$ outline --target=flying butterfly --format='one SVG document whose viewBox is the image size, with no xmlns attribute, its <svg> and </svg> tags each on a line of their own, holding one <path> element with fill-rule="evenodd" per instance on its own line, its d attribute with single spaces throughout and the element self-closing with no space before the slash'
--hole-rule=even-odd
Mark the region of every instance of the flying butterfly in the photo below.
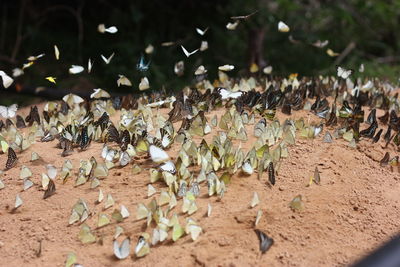
<svg viewBox="0 0 400 267">
<path fill-rule="evenodd" d="M 347 70 L 339 66 L 335 67 L 337 68 L 337 75 L 338 77 L 343 79 L 345 80 L 351 76 L 354 71 L 351 69 Z"/>
<path fill-rule="evenodd" d="M 149 68 L 151 61 L 149 60 L 146 65 L 145 61 L 144 56 L 142 53 L 141 57 L 138 62 L 136 66 L 137 70 L 139 70 L 141 72 L 146 72 Z"/>
<path fill-rule="evenodd" d="M 183 46 L 182 44 L 181 47 L 181 48 L 187 58 L 196 53 L 199 49 L 196 49 L 191 52 L 188 52 Z"/>
</svg>

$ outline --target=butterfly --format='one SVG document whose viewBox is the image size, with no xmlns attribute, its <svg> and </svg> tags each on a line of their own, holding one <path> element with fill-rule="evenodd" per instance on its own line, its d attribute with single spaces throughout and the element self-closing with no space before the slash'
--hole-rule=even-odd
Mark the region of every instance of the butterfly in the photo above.
<svg viewBox="0 0 400 267">
<path fill-rule="evenodd" d="M 260 245 L 260 250 L 263 254 L 273 245 L 274 241 L 273 239 L 268 237 L 266 234 L 261 231 L 257 229 L 254 230 L 257 235 L 259 239 Z"/>
<path fill-rule="evenodd" d="M 101 57 L 106 64 L 109 64 L 114 56 L 115 54 L 116 53 L 112 53 L 107 59 L 105 56 L 101 55 Z"/>
<path fill-rule="evenodd" d="M 197 49 L 191 52 L 188 52 L 183 46 L 182 44 L 181 47 L 181 48 L 184 53 L 186 57 L 189 57 L 197 52 L 199 49 Z"/>
<path fill-rule="evenodd" d="M 88 61 L 88 65 L 87 69 L 88 73 L 91 73 L 92 67 L 93 67 L 93 63 L 91 59 L 89 57 Z"/>
<path fill-rule="evenodd" d="M 209 27 L 208 27 L 204 30 L 202 30 L 198 28 L 196 28 L 196 31 L 199 35 L 204 36 L 207 31 L 208 31 Z"/>
<path fill-rule="evenodd" d="M 141 77 L 141 80 L 139 84 L 139 90 L 141 91 L 146 90 L 150 88 L 149 83 L 149 81 L 147 77 L 143 77 L 142 79 Z"/>
<path fill-rule="evenodd" d="M 54 194 L 55 194 L 56 188 L 55 184 L 52 178 L 50 178 L 49 181 L 47 188 L 44 193 L 43 199 L 47 199 L 48 198 Z"/>
<path fill-rule="evenodd" d="M 117 84 L 119 88 L 121 85 L 128 86 L 132 86 L 132 84 L 130 80 L 126 77 L 123 75 L 119 75 L 119 77 L 117 81 Z"/>
<path fill-rule="evenodd" d="M 126 258 L 129 256 L 130 252 L 130 238 L 128 237 L 119 245 L 118 241 L 116 240 L 114 240 L 113 248 L 114 250 L 114 254 L 117 258 L 121 260 Z"/>
<path fill-rule="evenodd" d="M 79 65 L 71 65 L 71 67 L 69 69 L 69 73 L 72 74 L 78 74 L 84 71 L 84 67 L 83 67 Z"/>
<path fill-rule="evenodd" d="M 49 76 L 45 78 L 47 80 L 52 83 L 56 84 L 56 77 Z"/>
<path fill-rule="evenodd" d="M 347 70 L 339 66 L 337 66 L 337 76 L 340 78 L 344 79 L 344 80 L 350 77 L 354 71 L 351 69 Z"/>
<path fill-rule="evenodd" d="M 60 53 L 58 48 L 57 45 L 54 45 L 54 51 L 56 59 L 57 60 L 59 60 Z"/>
<path fill-rule="evenodd" d="M 137 257 L 142 257 L 150 253 L 150 248 L 148 243 L 145 238 L 146 237 L 140 236 L 138 240 L 138 242 L 135 248 L 135 253 Z"/>
<path fill-rule="evenodd" d="M 2 79 L 3 84 L 4 88 L 8 88 L 13 82 L 14 80 L 3 71 L 0 71 L 0 76 Z"/>
<path fill-rule="evenodd" d="M 174 66 L 174 73 L 178 76 L 182 76 L 184 73 L 184 62 L 182 61 L 177 62 Z"/>
<path fill-rule="evenodd" d="M 17 109 L 18 109 L 18 105 L 16 104 L 14 104 L 8 107 L 4 106 L 0 106 L 0 115 L 5 118 L 11 118 L 15 117 Z"/>
<path fill-rule="evenodd" d="M 152 54 L 154 51 L 154 46 L 150 44 L 145 48 L 145 53 L 148 54 Z"/>
<path fill-rule="evenodd" d="M 235 20 L 235 22 L 231 23 L 230 21 L 226 26 L 226 28 L 229 30 L 235 30 L 236 28 L 239 24 L 239 20 Z"/>
<path fill-rule="evenodd" d="M 285 22 L 279 21 L 278 26 L 278 30 L 281 32 L 289 32 L 290 30 L 289 26 L 284 23 Z"/>
<path fill-rule="evenodd" d="M 258 12 L 258 10 L 255 11 L 248 15 L 240 16 L 233 16 L 230 18 L 234 20 L 238 20 L 243 19 L 244 20 L 249 18 Z"/>
<path fill-rule="evenodd" d="M 40 54 L 36 56 L 30 56 L 26 59 L 29 61 L 35 61 L 40 58 L 46 55 L 43 53 L 41 54 Z"/>
<path fill-rule="evenodd" d="M 150 62 L 151 64 L 150 60 L 146 65 L 144 61 L 145 60 L 143 54 L 142 54 L 140 59 L 136 66 L 137 70 L 142 71 L 140 72 L 144 72 L 148 70 L 149 68 Z"/>
<path fill-rule="evenodd" d="M 29 125 L 30 126 L 35 122 L 40 125 L 40 117 L 37 106 L 32 106 L 29 114 L 25 119 L 25 120 Z"/>
<path fill-rule="evenodd" d="M 26 128 L 26 125 L 24 119 L 19 115 L 17 115 L 16 118 L 16 124 L 17 128 Z"/>
<path fill-rule="evenodd" d="M 118 30 L 116 26 L 111 26 L 107 28 L 106 28 L 104 24 L 99 24 L 98 26 L 98 30 L 100 33 L 104 33 L 107 32 L 113 34 L 118 32 Z"/>
<path fill-rule="evenodd" d="M 236 68 L 232 65 L 222 65 L 224 66 L 220 66 L 219 65 L 218 70 L 229 72 L 228 71 L 234 70 L 232 69 Z"/>
<path fill-rule="evenodd" d="M 200 46 L 199 50 L 203 52 L 204 51 L 208 49 L 208 42 L 206 41 L 202 41 Z"/>
<path fill-rule="evenodd" d="M 323 40 L 325 41 L 317 40 L 316 42 L 312 43 L 312 45 L 318 48 L 323 48 L 329 44 L 329 40 Z"/>
<path fill-rule="evenodd" d="M 6 164 L 6 168 L 7 170 L 10 169 L 16 165 L 18 159 L 14 150 L 10 147 L 8 149 L 8 156 Z"/>
<path fill-rule="evenodd" d="M 98 89 L 93 89 L 94 91 L 90 96 L 90 98 L 94 99 L 103 98 L 109 98 L 111 97 L 109 93 L 106 91 L 100 88 L 96 88 Z"/>
<path fill-rule="evenodd" d="M 339 55 L 340 54 L 335 52 L 331 49 L 329 47 L 326 51 L 327 54 L 331 57 L 335 57 Z"/>
<path fill-rule="evenodd" d="M 81 149 L 82 150 L 86 150 L 90 144 L 91 142 L 91 136 L 88 135 L 88 128 L 86 125 L 82 130 L 80 136 L 79 141 L 80 139 L 79 145 Z"/>
<path fill-rule="evenodd" d="M 269 182 L 273 185 L 275 185 L 275 174 L 273 162 L 271 161 L 269 164 L 268 168 Z"/>
</svg>

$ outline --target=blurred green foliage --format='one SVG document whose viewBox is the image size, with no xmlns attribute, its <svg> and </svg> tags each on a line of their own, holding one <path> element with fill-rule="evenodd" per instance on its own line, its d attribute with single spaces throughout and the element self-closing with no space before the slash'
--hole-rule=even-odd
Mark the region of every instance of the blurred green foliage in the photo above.
<svg viewBox="0 0 400 267">
<path fill-rule="evenodd" d="M 202 63 L 207 68 L 211 79 L 216 78 L 218 65 L 233 64 L 236 68 L 231 75 L 244 75 L 248 67 L 249 32 L 253 29 L 265 29 L 263 49 L 264 58 L 274 69 L 274 74 L 285 75 L 295 72 L 304 75 L 333 74 L 335 70 L 335 59 L 326 54 L 327 47 L 340 54 L 352 41 L 357 46 L 339 63 L 345 67 L 357 69 L 362 62 L 366 66 L 364 75 L 384 77 L 397 81 L 399 70 L 399 50 L 400 38 L 397 27 L 400 21 L 400 1 L 331 0 L 321 1 L 280 0 L 276 1 L 256 0 L 242 0 L 232 1 L 222 0 L 184 1 L 162 0 L 148 1 L 138 0 L 134 1 L 110 0 L 91 1 L 75 0 L 64 1 L 42 0 L 1 1 L 0 68 L 10 72 L 13 67 L 22 66 L 28 56 L 46 53 L 46 57 L 40 60 L 18 79 L 20 83 L 35 86 L 52 86 L 43 77 L 56 76 L 58 82 L 55 87 L 66 88 L 100 87 L 120 93 L 137 92 L 140 79 L 145 75 L 149 78 L 152 90 L 164 86 L 169 92 L 178 89 L 192 81 L 194 70 Z M 136 71 L 136 64 L 148 43 L 155 47 L 154 53 L 146 56 L 146 60 L 151 60 L 150 70 L 144 74 Z M 79 64 L 86 67 L 88 58 L 95 60 L 92 74 L 69 75 L 67 70 L 71 64 Z M 225 28 L 231 16 L 250 14 L 257 10 L 256 14 L 247 20 L 241 22 L 235 31 L 230 31 Z M 181 43 L 190 51 L 199 47 L 202 40 L 208 40 L 209 49 L 186 58 L 180 47 Z M 101 23 L 118 26 L 117 34 L 99 33 L 96 26 Z M 173 65 L 180 60 L 185 60 L 185 76 L 177 78 L 173 72 Z M 132 81 L 133 87 L 117 87 L 118 74 L 123 74 Z M 292 28 L 288 34 L 277 31 L 277 24 L 281 19 Z M 309 45 L 315 41 L 329 39 L 329 45 L 322 49 Z M 100 58 L 101 53 L 107 57 L 115 51 L 115 57 L 108 66 Z M 57 62 L 54 57 L 54 43 L 60 48 L 61 58 Z M 211 27 L 204 37 L 195 32 L 196 26 L 202 29 Z M 161 42 L 174 41 L 176 45 L 162 48 Z M 15 54 L 17 36 L 23 37 L 21 43 Z M 289 35 L 300 42 L 295 44 L 289 41 Z"/>
</svg>

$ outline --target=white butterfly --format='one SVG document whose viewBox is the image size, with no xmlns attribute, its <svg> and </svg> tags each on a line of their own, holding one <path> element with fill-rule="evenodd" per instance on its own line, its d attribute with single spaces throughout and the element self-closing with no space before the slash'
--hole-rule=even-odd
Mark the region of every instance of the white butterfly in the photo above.
<svg viewBox="0 0 400 267">
<path fill-rule="evenodd" d="M 229 22 L 226 26 L 227 29 L 230 30 L 235 30 L 236 28 L 239 24 L 239 20 L 237 20 L 233 23 Z"/>
<path fill-rule="evenodd" d="M 8 88 L 13 82 L 13 79 L 9 76 L 3 71 L 0 71 L 0 75 L 2 79 L 4 88 Z"/>
<path fill-rule="evenodd" d="M 132 86 L 132 84 L 130 80 L 126 77 L 123 75 L 119 75 L 119 79 L 117 80 L 117 84 L 119 88 L 122 85 L 128 86 Z"/>
<path fill-rule="evenodd" d="M 129 256 L 130 252 L 130 239 L 128 236 L 122 243 L 120 247 L 119 244 L 117 240 L 114 240 L 114 254 L 117 258 L 121 260 L 126 258 Z"/>
<path fill-rule="evenodd" d="M 104 24 L 99 24 L 98 26 L 98 30 L 100 33 L 104 33 L 107 32 L 113 34 L 117 32 L 118 32 L 118 31 L 117 27 L 113 26 L 108 27 L 107 29 Z"/>
<path fill-rule="evenodd" d="M 166 152 L 160 148 L 154 145 L 150 145 L 149 150 L 150 155 L 152 160 L 156 163 L 160 163 L 168 161 L 170 158 Z"/>
<path fill-rule="evenodd" d="M 105 160 L 110 162 L 113 161 L 117 153 L 117 151 L 113 149 L 109 149 L 108 146 L 104 145 L 102 152 L 102 156 Z"/>
<path fill-rule="evenodd" d="M 105 56 L 101 55 L 101 57 L 106 64 L 109 64 L 114 56 L 115 54 L 116 53 L 112 53 L 107 59 Z"/>
<path fill-rule="evenodd" d="M 71 106 L 74 104 L 79 104 L 85 101 L 79 96 L 74 94 L 72 94 L 71 93 L 66 95 L 62 98 L 63 100 L 63 101 L 67 103 Z"/>
<path fill-rule="evenodd" d="M 56 60 L 59 60 L 60 53 L 58 48 L 57 45 L 54 45 L 54 49 Z"/>
<path fill-rule="evenodd" d="M 14 210 L 15 210 L 20 207 L 23 203 L 22 199 L 20 197 L 18 193 L 16 196 Z"/>
<path fill-rule="evenodd" d="M 84 67 L 83 67 L 79 65 L 71 65 L 71 67 L 69 69 L 69 73 L 72 74 L 77 74 L 82 72 L 83 70 L 84 72 Z"/>
<path fill-rule="evenodd" d="M 271 74 L 271 73 L 273 69 L 273 67 L 272 66 L 268 66 L 264 68 L 263 71 L 265 74 Z"/>
<path fill-rule="evenodd" d="M 323 40 L 325 41 L 318 40 L 312 44 L 314 46 L 318 48 L 323 48 L 327 45 L 329 44 L 329 40 Z"/>
<path fill-rule="evenodd" d="M 127 165 L 130 161 L 131 159 L 129 155 L 125 150 L 123 153 L 121 153 L 119 161 L 120 162 L 120 166 L 122 166 L 122 167 Z"/>
<path fill-rule="evenodd" d="M 220 88 L 219 93 L 221 96 L 222 100 L 233 98 L 234 99 L 239 98 L 243 93 L 244 92 L 238 91 L 239 92 L 234 92 L 228 91 L 228 90 L 224 88 Z"/>
<path fill-rule="evenodd" d="M 359 72 L 364 72 L 364 68 L 365 70 L 364 65 L 365 64 L 361 64 L 359 68 Z"/>
<path fill-rule="evenodd" d="M 172 161 L 168 161 L 166 162 L 160 166 L 160 168 L 162 171 L 166 171 L 171 173 L 175 173 L 176 172 L 176 168 L 173 162 Z"/>
<path fill-rule="evenodd" d="M 349 69 L 350 70 L 347 70 L 339 66 L 337 66 L 337 75 L 339 78 L 346 79 L 353 73 L 353 70 Z"/>
<path fill-rule="evenodd" d="M 18 109 L 18 105 L 16 104 L 14 104 L 8 107 L 4 106 L 0 106 L 0 115 L 4 118 L 11 118 L 15 117 L 17 109 Z"/>
<path fill-rule="evenodd" d="M 46 164 L 47 174 L 50 179 L 55 179 L 55 178 L 57 174 L 57 169 L 54 165 L 48 164 L 47 166 Z"/>
<path fill-rule="evenodd" d="M 222 65 L 224 66 L 219 66 L 218 69 L 222 71 L 230 71 L 234 69 L 234 66 L 232 65 Z"/>
<path fill-rule="evenodd" d="M 174 67 L 174 73 L 179 76 L 182 76 L 184 73 L 184 62 L 182 61 L 180 61 L 176 63 Z"/>
<path fill-rule="evenodd" d="M 278 30 L 281 32 L 289 32 L 290 30 L 289 26 L 284 23 L 285 22 L 279 21 L 278 26 Z"/>
<path fill-rule="evenodd" d="M 208 27 L 204 30 L 202 30 L 198 28 L 196 28 L 197 33 L 202 36 L 208 31 L 209 27 Z"/>
<path fill-rule="evenodd" d="M 26 59 L 29 61 L 35 61 L 40 58 L 46 55 L 43 53 L 41 54 L 40 54 L 36 56 L 31 56 Z"/>
<path fill-rule="evenodd" d="M 90 95 L 90 98 L 109 98 L 111 97 L 109 93 L 106 91 L 100 88 L 96 88 L 98 89 L 93 89 L 94 91 L 95 92 Z"/>
<path fill-rule="evenodd" d="M 15 78 L 20 76 L 24 74 L 24 71 L 22 69 L 18 68 L 14 68 L 13 71 L 12 77 L 13 76 Z"/>
<path fill-rule="evenodd" d="M 149 81 L 147 77 L 143 77 L 142 79 L 141 77 L 141 81 L 139 85 L 139 90 L 141 91 L 146 90 L 150 88 L 149 83 Z"/>
<path fill-rule="evenodd" d="M 186 56 L 187 57 L 191 56 L 191 55 L 196 53 L 199 49 L 197 49 L 189 53 L 181 44 L 181 47 L 183 51 Z"/>
<path fill-rule="evenodd" d="M 198 49 L 203 52 L 204 51 L 208 49 L 208 42 L 206 41 L 202 41 L 201 44 L 200 48 Z"/>
<path fill-rule="evenodd" d="M 87 68 L 88 72 L 89 73 L 90 73 L 92 69 L 93 65 L 93 63 L 89 57 L 88 62 L 88 70 Z"/>
<path fill-rule="evenodd" d="M 194 74 L 197 75 L 202 75 L 207 73 L 207 71 L 203 65 L 200 65 L 196 70 Z"/>
</svg>

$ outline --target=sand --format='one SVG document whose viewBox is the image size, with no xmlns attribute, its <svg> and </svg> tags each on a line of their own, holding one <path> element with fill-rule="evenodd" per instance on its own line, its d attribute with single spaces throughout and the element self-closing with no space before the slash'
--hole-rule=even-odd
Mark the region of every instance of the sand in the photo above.
<svg viewBox="0 0 400 267">
<path fill-rule="evenodd" d="M 400 176 L 397 169 L 393 170 L 388 166 L 381 167 L 379 161 L 388 150 L 393 158 L 398 152 L 392 145 L 385 149 L 383 141 L 373 145 L 370 140 L 361 140 L 356 149 L 349 147 L 343 139 L 328 143 L 322 143 L 323 134 L 334 129 L 326 129 L 314 140 L 296 138 L 296 144 L 289 147 L 289 157 L 283 160 L 277 174 L 275 186 L 267 186 L 268 174 L 264 173 L 262 179 L 258 181 L 256 173 L 248 177 L 235 174 L 222 200 L 215 197 L 208 197 L 206 184 L 201 184 L 201 194 L 197 201 L 199 208 L 191 217 L 201 225 L 203 232 L 195 243 L 187 235 L 176 242 L 168 241 L 151 248 L 151 253 L 143 258 L 135 258 L 133 251 L 140 233 L 146 230 L 145 220 L 136 221 L 136 207 L 138 203 L 149 203 L 151 199 L 147 199 L 147 185 L 149 181 L 149 171 L 143 170 L 140 174 L 132 175 L 130 166 L 110 170 L 109 176 L 100 183 L 104 194 L 112 194 L 118 208 L 120 204 L 125 205 L 132 215 L 119 225 L 125 229 L 125 236 L 131 236 L 132 241 L 131 256 L 121 262 L 114 257 L 112 248 L 114 231 L 117 224 L 113 223 L 101 229 L 95 229 L 99 212 L 111 215 L 113 208 L 103 211 L 104 203 L 95 204 L 99 189 L 90 189 L 89 183 L 75 188 L 73 178 L 63 185 L 60 180 L 56 181 L 57 193 L 44 201 L 40 185 L 41 173 L 46 171 L 45 164 L 52 164 L 59 168 L 66 159 L 71 159 L 76 172 L 80 159 L 89 159 L 93 154 L 100 162 L 101 144 L 93 142 L 87 151 L 76 152 L 65 158 L 60 157 L 61 150 L 56 148 L 57 141 L 46 143 L 37 142 L 26 151 L 18 155 L 19 161 L 17 166 L 5 172 L 2 179 L 6 186 L 0 193 L 0 252 L 3 266 L 64 266 L 68 252 L 74 252 L 79 263 L 85 266 L 287 266 L 346 266 L 366 255 L 383 242 L 398 233 L 400 228 Z M 86 222 L 97 236 L 99 241 L 93 244 L 82 244 L 77 237 L 80 227 L 76 225 L 68 226 L 68 221 L 72 207 L 80 197 L 85 199 L 94 213 Z M 254 231 L 255 214 L 261 209 L 264 215 L 257 227 L 275 240 L 274 244 L 266 254 L 261 255 L 257 236 Z M 21 165 L 27 165 L 33 171 L 35 186 L 23 192 L 19 173 Z M 303 195 L 304 211 L 294 212 L 289 207 L 289 202 L 298 194 Z M 321 184 L 306 186 L 317 165 L 320 172 Z M 250 149 L 255 140 L 252 125 L 247 128 L 249 140 L 241 146 L 246 150 Z M 25 203 L 14 213 L 10 213 L 18 192 Z M 319 120 L 314 114 L 303 111 L 294 113 L 293 118 L 305 117 L 315 121 Z M 32 150 L 36 152 L 44 159 L 42 163 L 33 165 L 30 160 Z M 248 207 L 254 192 L 258 193 L 261 203 L 253 208 Z M 175 157 L 179 144 L 175 144 L 167 153 Z M 213 208 L 211 217 L 205 216 L 209 202 Z M 206 114 L 209 120 L 215 113 L 222 115 L 223 109 Z M 153 184 L 158 190 L 167 188 L 162 182 Z M 6 154 L 0 156 L 0 166 L 5 166 Z M 36 256 L 40 241 L 43 249 L 40 256 Z M 30 109 L 26 108 L 19 112 L 25 116 Z M 282 120 L 288 117 L 278 112 L 278 118 Z M 210 141 L 214 132 L 204 138 Z M 180 215 L 182 225 L 186 215 Z M 140 162 L 148 166 L 153 164 Z"/>
</svg>

